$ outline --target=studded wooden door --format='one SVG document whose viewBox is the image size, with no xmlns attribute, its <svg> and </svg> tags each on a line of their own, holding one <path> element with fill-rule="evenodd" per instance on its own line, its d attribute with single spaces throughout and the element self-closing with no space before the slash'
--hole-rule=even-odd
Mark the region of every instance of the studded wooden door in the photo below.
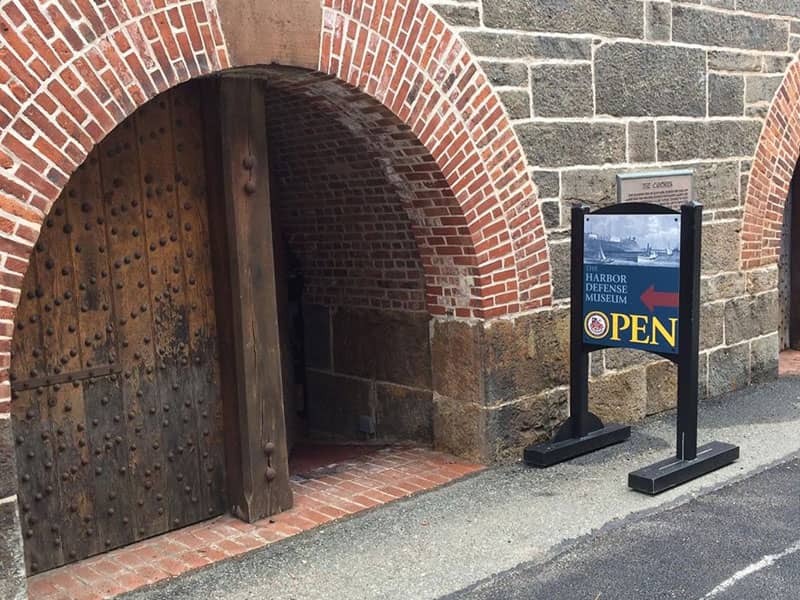
<svg viewBox="0 0 800 600">
<path fill-rule="evenodd" d="M 38 572 L 222 513 L 225 507 L 222 426 L 212 275 L 209 253 L 202 114 L 199 96 L 191 83 L 159 97 L 128 119 L 100 144 L 73 177 L 46 219 L 25 279 L 12 346 L 12 409 L 17 452 L 20 508 L 28 572 Z"/>
</svg>

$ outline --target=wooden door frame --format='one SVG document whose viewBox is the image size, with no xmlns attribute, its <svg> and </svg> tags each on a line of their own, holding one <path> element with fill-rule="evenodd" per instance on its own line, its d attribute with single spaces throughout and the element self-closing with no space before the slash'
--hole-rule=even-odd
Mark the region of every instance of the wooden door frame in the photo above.
<svg viewBox="0 0 800 600">
<path fill-rule="evenodd" d="M 279 315 L 272 229 L 264 81 L 244 76 L 211 77 L 203 82 L 210 226 L 209 230 L 216 297 L 221 390 L 223 398 L 228 504 L 232 513 L 245 521 L 252 522 L 288 509 L 293 505 L 289 479 L 287 437 L 284 411 L 284 389 Z"/>
</svg>

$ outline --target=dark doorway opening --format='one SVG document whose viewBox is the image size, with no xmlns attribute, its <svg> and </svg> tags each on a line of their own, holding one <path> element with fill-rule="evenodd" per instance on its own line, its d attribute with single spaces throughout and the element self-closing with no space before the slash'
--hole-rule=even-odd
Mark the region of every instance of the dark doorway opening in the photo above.
<svg viewBox="0 0 800 600">
<path fill-rule="evenodd" d="M 800 351 L 800 167 L 796 166 L 790 186 L 789 196 L 786 203 L 783 226 L 781 251 L 779 261 L 779 296 L 782 309 L 781 315 L 780 344 L 781 350 L 791 349 Z"/>
<path fill-rule="evenodd" d="M 429 157 L 410 132 L 393 116 L 336 83 L 313 77 L 298 87 L 297 80 L 267 78 L 267 134 L 269 146 L 276 262 L 283 340 L 287 436 L 299 455 L 309 455 L 309 445 L 332 445 L 411 443 L 429 446 L 434 444 L 431 363 L 425 268 L 418 244 L 419 225 L 413 221 L 414 202 L 422 189 L 430 195 L 443 195 L 447 186 L 441 174 L 429 168 Z M 350 98 L 349 111 L 339 105 Z M 411 187 L 410 176 L 420 189 Z"/>
</svg>

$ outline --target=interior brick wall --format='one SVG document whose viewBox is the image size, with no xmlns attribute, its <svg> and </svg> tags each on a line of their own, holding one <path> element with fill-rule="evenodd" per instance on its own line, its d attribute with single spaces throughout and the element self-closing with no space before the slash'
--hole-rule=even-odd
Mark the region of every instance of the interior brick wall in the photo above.
<svg viewBox="0 0 800 600">
<path fill-rule="evenodd" d="M 401 122 L 351 90 L 344 90 L 337 83 L 286 71 L 271 78 L 267 94 L 268 132 L 272 179 L 270 192 L 276 208 L 275 230 L 291 253 L 296 271 L 302 274 L 303 352 L 305 367 L 303 382 L 305 420 L 301 422 L 307 434 L 318 439 L 432 442 L 431 364 L 428 335 L 428 300 L 433 311 L 442 308 L 442 292 L 425 288 L 448 288 L 448 276 L 455 282 L 469 280 L 469 272 L 444 273 L 435 269 L 436 251 L 431 245 L 459 244 L 459 228 L 440 224 L 441 217 L 428 217 L 419 209 L 429 203 L 445 210 L 456 203 L 432 157 Z M 376 431 L 369 435 L 359 430 L 359 417 L 371 417 Z M 343 92 L 351 98 L 349 109 L 330 100 Z"/>
<path fill-rule="evenodd" d="M 414 193 L 401 187 L 404 181 L 392 181 L 381 163 L 382 156 L 373 150 L 369 131 L 347 120 L 347 115 L 323 100 L 316 100 L 272 86 L 268 92 L 268 132 L 272 178 L 271 194 L 278 208 L 278 230 L 298 260 L 304 281 L 304 301 L 311 304 L 398 309 L 421 311 L 426 307 L 424 271 L 409 217 L 401 199 Z M 394 126 L 397 134 L 405 133 L 398 122 Z"/>
</svg>

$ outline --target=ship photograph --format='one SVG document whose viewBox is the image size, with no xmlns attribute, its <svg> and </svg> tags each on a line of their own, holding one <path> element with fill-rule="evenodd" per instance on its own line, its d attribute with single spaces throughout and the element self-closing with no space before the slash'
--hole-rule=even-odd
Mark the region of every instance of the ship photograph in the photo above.
<svg viewBox="0 0 800 600">
<path fill-rule="evenodd" d="M 627 215 L 587 215 L 584 230 L 584 264 L 609 264 L 629 266 L 646 266 L 678 268 L 680 263 L 680 217 L 673 214 Z"/>
</svg>

